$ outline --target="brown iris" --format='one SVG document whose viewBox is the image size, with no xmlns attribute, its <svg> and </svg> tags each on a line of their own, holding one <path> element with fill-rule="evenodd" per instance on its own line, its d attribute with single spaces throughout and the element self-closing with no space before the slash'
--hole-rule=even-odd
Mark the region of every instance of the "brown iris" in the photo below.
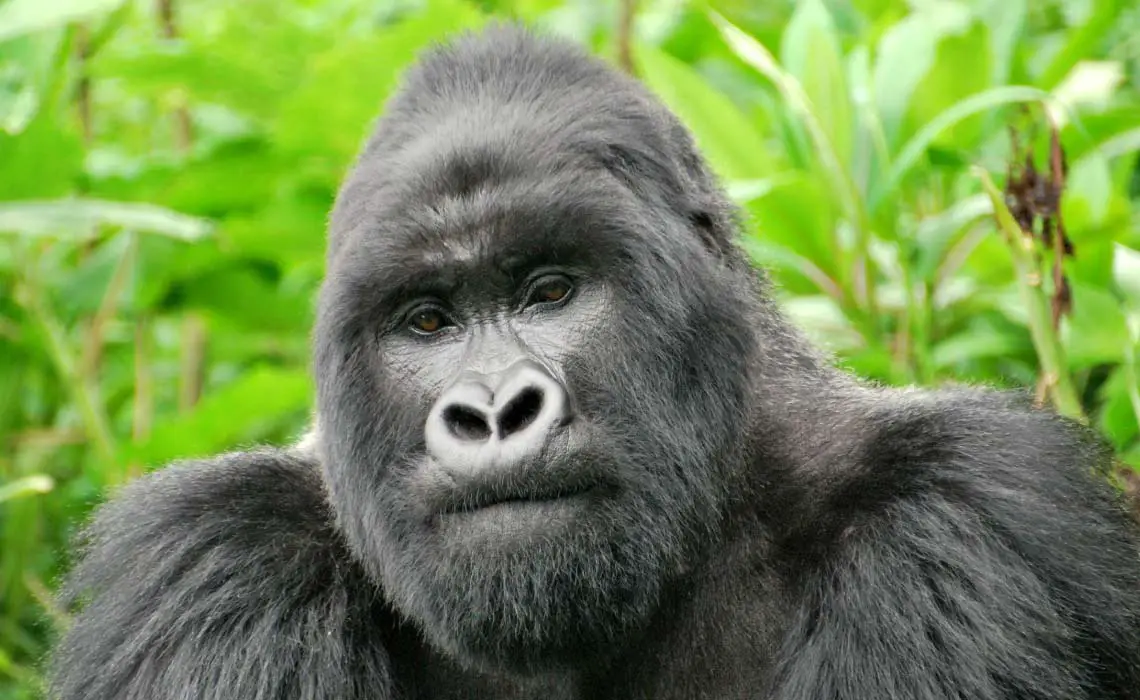
<svg viewBox="0 0 1140 700">
<path fill-rule="evenodd" d="M 556 303 L 565 299 L 571 291 L 571 285 L 568 279 L 558 277 L 554 277 L 541 282 L 535 287 L 531 297 L 532 303 Z"/>
<path fill-rule="evenodd" d="M 423 309 L 413 314 L 410 319 L 413 329 L 421 333 L 430 334 L 437 332 L 444 326 L 445 320 L 443 316 L 440 312 L 433 309 Z"/>
</svg>

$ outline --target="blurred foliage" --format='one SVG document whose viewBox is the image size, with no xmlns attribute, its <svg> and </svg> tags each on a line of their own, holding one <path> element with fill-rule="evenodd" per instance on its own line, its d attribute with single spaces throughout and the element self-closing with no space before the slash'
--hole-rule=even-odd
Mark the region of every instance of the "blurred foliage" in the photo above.
<svg viewBox="0 0 1140 700">
<path fill-rule="evenodd" d="M 640 0 L 633 23 L 621 23 L 622 6 L 594 0 L 0 0 L 0 699 L 37 697 L 38 662 L 63 614 L 49 602 L 75 528 L 106 490 L 171 459 L 208 454 L 260 441 L 285 442 L 303 430 L 312 401 L 307 348 L 314 292 L 322 274 L 325 219 L 339 180 L 404 67 L 426 46 L 456 31 L 509 15 L 572 38 L 611 60 L 632 55 L 632 69 L 684 119 L 748 216 L 749 252 L 773 271 L 792 316 L 854 371 L 877 382 L 934 384 L 952 380 L 1031 388 L 1104 432 L 1126 465 L 1140 466 L 1140 8 L 1123 0 Z M 1047 303 L 1058 295 L 1049 245 L 1020 231 L 1000 190 L 1012 163 L 1011 125 L 1046 163 L 1050 128 L 1055 125 L 1069 165 L 1059 211 L 1075 253 L 1062 261 L 1073 309 L 1054 324 Z"/>
</svg>

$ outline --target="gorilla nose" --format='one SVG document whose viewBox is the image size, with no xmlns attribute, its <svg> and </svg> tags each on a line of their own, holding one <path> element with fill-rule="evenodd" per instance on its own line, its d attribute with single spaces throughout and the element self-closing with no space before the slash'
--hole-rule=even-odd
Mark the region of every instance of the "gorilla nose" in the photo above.
<svg viewBox="0 0 1140 700">
<path fill-rule="evenodd" d="M 568 395 L 561 383 L 535 361 L 525 360 L 513 365 L 500 375 L 497 382 L 484 375 L 467 375 L 444 392 L 431 411 L 426 428 L 426 444 L 430 455 L 445 469 L 454 475 L 514 464 L 541 453 L 554 433 L 568 422 L 571 414 Z"/>
</svg>

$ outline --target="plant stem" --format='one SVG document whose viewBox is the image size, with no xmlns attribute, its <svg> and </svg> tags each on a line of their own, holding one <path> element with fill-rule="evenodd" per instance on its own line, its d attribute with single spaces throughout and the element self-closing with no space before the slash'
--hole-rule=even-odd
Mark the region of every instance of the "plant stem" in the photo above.
<svg viewBox="0 0 1140 700">
<path fill-rule="evenodd" d="M 633 57 L 632 45 L 633 41 L 633 26 L 636 13 L 637 0 L 620 0 L 618 22 L 616 30 L 617 56 L 618 65 L 627 73 L 633 76 L 636 72 Z"/>
<path fill-rule="evenodd" d="M 88 381 L 81 375 L 78 365 L 68 346 L 64 329 L 44 302 L 39 290 L 31 280 L 25 277 L 20 286 L 22 304 L 36 321 L 44 334 L 49 355 L 63 384 L 71 394 L 88 437 L 99 459 L 108 464 L 113 464 L 116 452 L 113 436 L 94 383 Z"/>
<path fill-rule="evenodd" d="M 1051 305 L 1041 286 L 1041 273 L 1034 260 L 1032 238 L 1026 235 L 1005 205 L 1004 198 L 986 171 L 980 168 L 974 168 L 992 202 L 998 227 L 1010 251 L 1016 274 L 1016 280 L 1028 312 L 1030 332 L 1043 373 L 1043 379 L 1056 410 L 1061 414 L 1083 422 L 1087 420 L 1068 371 L 1063 347 L 1053 326 Z"/>
</svg>

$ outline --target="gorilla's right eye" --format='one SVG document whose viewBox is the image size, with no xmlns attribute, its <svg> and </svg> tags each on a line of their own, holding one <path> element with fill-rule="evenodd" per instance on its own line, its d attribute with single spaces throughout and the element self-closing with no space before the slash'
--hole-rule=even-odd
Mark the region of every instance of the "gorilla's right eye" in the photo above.
<svg viewBox="0 0 1140 700">
<path fill-rule="evenodd" d="M 570 279 L 563 275 L 557 274 L 551 274 L 540 279 L 529 289 L 527 301 L 528 305 L 542 304 L 547 305 L 554 305 L 562 303 L 574 292 L 573 284 Z"/>
<path fill-rule="evenodd" d="M 415 332 L 422 335 L 432 335 L 442 330 L 449 325 L 448 319 L 442 311 L 432 306 L 421 306 L 412 311 L 408 316 L 408 325 Z"/>
</svg>

